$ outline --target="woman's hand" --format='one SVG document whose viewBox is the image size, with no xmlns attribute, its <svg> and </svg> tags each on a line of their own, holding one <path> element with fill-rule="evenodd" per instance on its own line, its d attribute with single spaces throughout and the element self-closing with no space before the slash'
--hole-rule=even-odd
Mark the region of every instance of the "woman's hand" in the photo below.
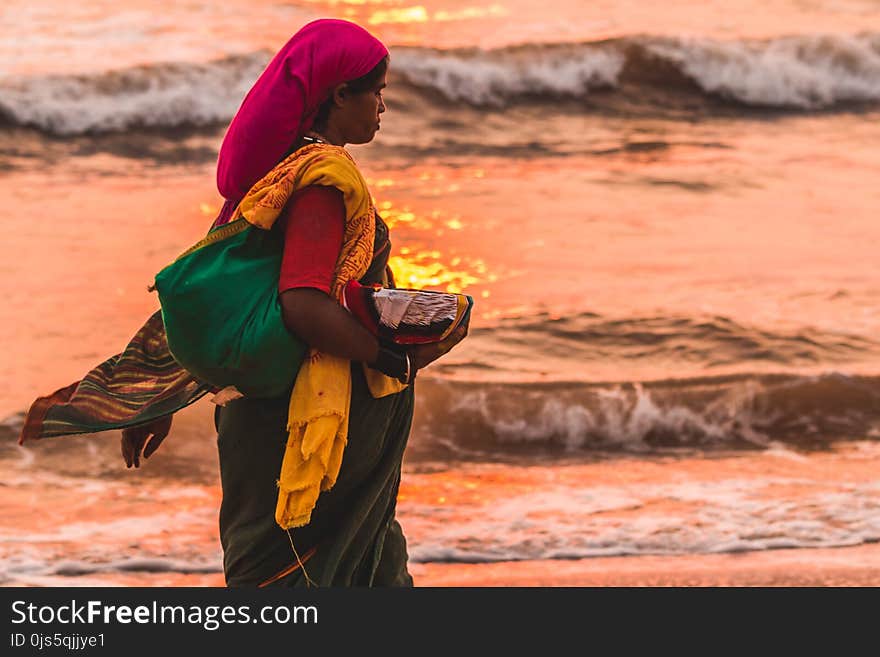
<svg viewBox="0 0 880 657">
<path fill-rule="evenodd" d="M 447 353 L 467 336 L 469 323 L 469 316 L 463 324 L 454 330 L 446 339 L 438 343 L 430 344 L 416 345 L 408 350 L 414 366 L 418 371 Z"/>
<path fill-rule="evenodd" d="M 143 458 L 147 459 L 154 453 L 168 434 L 172 423 L 172 415 L 154 420 L 149 423 L 122 430 L 121 449 L 123 458 L 128 469 L 133 466 L 138 469 L 140 463 L 140 456 L 143 452 Z"/>
</svg>

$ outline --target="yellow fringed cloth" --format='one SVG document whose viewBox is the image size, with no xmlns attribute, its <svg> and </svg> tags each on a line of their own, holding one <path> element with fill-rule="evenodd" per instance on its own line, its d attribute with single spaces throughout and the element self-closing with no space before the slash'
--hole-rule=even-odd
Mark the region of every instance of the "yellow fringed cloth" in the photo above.
<svg viewBox="0 0 880 657">
<path fill-rule="evenodd" d="M 288 435 L 281 471 L 277 484 L 279 489 L 275 520 L 284 530 L 308 524 L 319 495 L 334 485 L 339 472 L 348 433 L 348 417 L 351 398 L 350 361 L 312 349 L 300 368 L 290 400 L 287 429 Z M 367 271 L 372 259 L 375 228 L 375 211 L 368 188 L 354 161 L 344 148 L 325 144 L 312 144 L 296 151 L 251 188 L 239 205 L 232 219 L 243 217 L 252 225 L 270 230 L 290 197 L 298 190 L 310 185 L 332 186 L 343 193 L 346 216 L 342 248 L 335 269 L 330 294 L 341 303 L 344 286 L 350 279 L 359 280 Z M 373 397 L 377 398 L 403 391 L 406 385 L 365 366 L 366 379 Z"/>
</svg>

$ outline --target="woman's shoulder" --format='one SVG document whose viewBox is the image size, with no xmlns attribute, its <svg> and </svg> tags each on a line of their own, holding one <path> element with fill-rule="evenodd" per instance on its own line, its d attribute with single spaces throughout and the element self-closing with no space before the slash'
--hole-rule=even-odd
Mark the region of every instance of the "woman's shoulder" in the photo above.
<svg viewBox="0 0 880 657">
<path fill-rule="evenodd" d="M 338 188 L 331 186 L 319 184 L 310 184 L 297 190 L 291 197 L 290 205 L 299 204 L 311 205 L 316 204 L 334 208 L 338 207 L 344 210 L 344 199 L 343 194 Z"/>
<path fill-rule="evenodd" d="M 304 197 L 316 197 L 331 198 L 342 197 L 343 193 L 338 187 L 321 182 L 312 182 L 297 189 L 292 196 L 299 198 Z"/>
<path fill-rule="evenodd" d="M 327 225 L 344 224 L 345 214 L 344 196 L 338 188 L 316 184 L 312 184 L 301 188 L 294 192 L 282 211 L 280 218 L 281 224 L 285 230 L 292 224 L 302 227 L 304 221 L 309 225 Z"/>
</svg>

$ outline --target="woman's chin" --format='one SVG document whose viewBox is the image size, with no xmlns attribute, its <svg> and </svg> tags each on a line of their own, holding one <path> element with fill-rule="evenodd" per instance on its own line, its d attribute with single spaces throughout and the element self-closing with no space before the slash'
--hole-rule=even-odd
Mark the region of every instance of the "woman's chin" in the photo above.
<svg viewBox="0 0 880 657">
<path fill-rule="evenodd" d="M 377 130 L 374 130 L 370 135 L 365 138 L 361 140 L 351 142 L 351 143 L 360 144 L 366 144 L 370 142 L 375 138 Z"/>
</svg>

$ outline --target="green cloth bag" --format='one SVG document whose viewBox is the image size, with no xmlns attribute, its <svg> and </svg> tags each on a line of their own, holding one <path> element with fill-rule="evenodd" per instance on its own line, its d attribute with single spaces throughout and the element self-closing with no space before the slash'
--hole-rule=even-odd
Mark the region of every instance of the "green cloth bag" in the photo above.
<svg viewBox="0 0 880 657">
<path fill-rule="evenodd" d="M 278 283 L 283 252 L 283 236 L 280 231 L 259 229 L 242 218 L 228 224 L 212 229 L 207 236 L 156 275 L 154 286 L 158 292 L 169 349 L 175 360 L 198 380 L 220 388 L 233 386 L 246 396 L 275 397 L 289 393 L 308 349 L 307 345 L 290 333 L 283 322 L 278 293 Z"/>
</svg>

